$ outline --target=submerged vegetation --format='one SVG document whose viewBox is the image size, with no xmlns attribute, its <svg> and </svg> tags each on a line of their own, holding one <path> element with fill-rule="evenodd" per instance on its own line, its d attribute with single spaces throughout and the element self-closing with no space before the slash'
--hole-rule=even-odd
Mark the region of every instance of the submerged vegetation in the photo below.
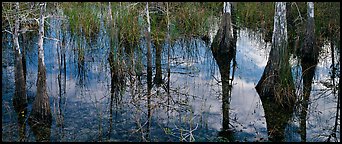
<svg viewBox="0 0 342 144">
<path fill-rule="evenodd" d="M 197 45 L 204 41 L 205 51 L 209 51 L 218 66 L 221 78 L 219 80 L 212 74 L 221 91 L 216 93 L 221 98 L 223 118 L 222 130 L 214 141 L 234 141 L 234 128 L 233 124 L 240 118 L 232 118 L 231 101 L 235 68 L 243 67 L 236 63 L 238 51 L 237 44 L 240 32 L 246 29 L 261 33 L 263 41 L 271 44 L 269 59 L 264 72 L 256 88 L 262 101 L 268 129 L 268 140 L 273 141 L 285 140 L 284 132 L 289 120 L 301 110 L 306 112 L 301 116 L 301 123 L 307 122 L 307 112 L 310 92 L 298 93 L 297 81 L 304 82 L 303 87 L 311 90 L 312 78 L 316 71 L 314 67 L 308 82 L 305 78 L 306 69 L 311 69 L 313 65 L 302 66 L 302 75 L 295 77 L 290 59 L 295 58 L 302 64 L 312 55 L 317 58 L 320 53 L 326 52 L 325 45 L 330 46 L 332 61 L 329 73 L 331 78 L 325 81 L 326 89 L 333 89 L 333 95 L 338 97 L 337 103 L 339 103 L 340 53 L 340 3 L 326 2 L 314 2 L 314 19 L 312 25 L 308 12 L 308 4 L 304 2 L 292 2 L 282 3 L 286 14 L 277 16 L 286 21 L 276 21 L 277 10 L 275 2 L 172 2 L 51 2 L 47 3 L 31 2 L 22 2 L 18 3 L 4 2 L 2 6 L 2 47 L 3 56 L 9 57 L 13 51 L 15 55 L 10 61 L 2 57 L 3 71 L 14 59 L 15 87 L 15 95 L 10 98 L 16 110 L 19 123 L 20 135 L 19 141 L 25 141 L 25 121 L 31 112 L 29 121 L 37 141 L 49 141 L 53 134 L 50 129 L 54 127 L 54 121 L 63 131 L 63 116 L 61 107 L 68 108 L 64 101 L 69 90 L 82 99 L 88 99 L 83 94 L 77 95 L 78 89 L 87 94 L 91 93 L 87 85 L 97 86 L 104 82 L 109 87 L 95 89 L 104 93 L 110 87 L 109 123 L 110 127 L 107 135 L 102 128 L 107 117 L 102 115 L 107 107 L 101 100 L 108 97 L 95 98 L 94 103 L 99 124 L 97 141 L 101 141 L 108 137 L 107 141 L 115 141 L 121 127 L 112 128 L 117 121 L 116 117 L 128 115 L 119 108 L 124 103 L 131 106 L 130 111 L 136 110 L 133 118 L 134 128 L 129 129 L 129 141 L 161 141 L 152 135 L 160 132 L 155 129 L 152 134 L 153 126 L 161 127 L 168 136 L 173 137 L 166 140 L 193 141 L 202 139 L 194 139 L 198 129 L 211 133 L 208 129 L 209 117 L 206 122 L 206 128 L 199 128 L 195 121 L 200 114 L 195 114 L 189 100 L 191 88 L 183 87 L 186 92 L 180 93 L 181 86 L 176 85 L 179 75 L 185 75 L 199 78 L 195 60 L 188 60 L 188 57 L 195 57 L 199 50 Z M 169 122 L 156 123 L 155 120 L 163 116 L 153 116 L 159 109 L 167 109 L 167 118 L 179 117 L 180 125 L 169 126 Z M 332 137 L 339 141 L 335 134 L 340 131 L 339 114 L 336 114 L 334 129 L 329 132 L 327 141 L 330 141 Z M 38 78 L 33 82 L 26 66 L 29 60 L 37 63 L 34 68 Z M 47 86 L 53 76 L 54 71 L 58 71 L 58 88 L 51 88 Z M 90 83 L 89 75 L 104 77 L 102 82 Z M 47 69 L 55 63 L 44 63 L 44 59 L 54 59 L 53 62 L 58 62 L 58 66 Z M 67 88 L 74 79 L 80 79 L 73 90 Z M 304 53 L 303 48 L 314 47 L 315 52 Z M 52 58 L 43 55 L 52 51 L 58 51 Z M 122 103 L 124 94 L 131 95 L 129 101 Z M 178 46 L 185 51 L 184 56 L 177 50 Z M 298 133 L 306 133 L 306 124 Z M 96 71 L 87 71 L 91 66 L 96 66 Z M 169 70 L 182 65 L 179 71 Z M 78 74 L 73 74 L 73 67 L 77 67 Z M 49 124 L 39 129 L 45 120 Z M 305 104 L 304 108 L 298 108 L 297 104 Z M 306 141 L 306 135 L 302 134 L 301 140 Z M 50 97 L 54 97 L 54 103 L 49 102 Z M 93 53 L 102 53 L 96 58 Z M 56 113 L 60 113 L 58 118 L 54 118 Z M 201 115 L 200 122 L 206 120 Z M 51 94 L 58 90 L 60 94 Z M 64 82 L 64 93 L 61 87 Z M 316 59 L 315 67 L 320 59 Z M 67 65 L 74 62 L 75 66 Z M 101 43 L 98 48 L 95 43 Z M 335 111 L 340 109 L 338 104 Z M 34 114 L 39 117 L 33 119 Z M 112 129 L 119 130 L 114 133 Z M 2 94 L 8 94 L 3 90 Z M 213 138 L 202 138 L 206 140 Z"/>
</svg>

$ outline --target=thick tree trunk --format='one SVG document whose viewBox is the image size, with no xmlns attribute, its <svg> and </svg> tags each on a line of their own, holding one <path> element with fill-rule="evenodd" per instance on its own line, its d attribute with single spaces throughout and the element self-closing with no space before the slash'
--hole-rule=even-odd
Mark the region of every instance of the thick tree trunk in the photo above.
<svg viewBox="0 0 342 144">
<path fill-rule="evenodd" d="M 301 137 L 302 141 L 306 141 L 306 119 L 308 107 L 308 103 L 311 91 L 313 77 L 315 73 L 315 69 L 318 62 L 318 55 L 319 55 L 317 46 L 315 46 L 314 27 L 314 3 L 312 2 L 308 2 L 307 14 L 308 14 L 307 24 L 305 37 L 304 40 L 304 45 L 302 49 L 301 56 L 301 61 L 303 80 L 303 96 L 302 103 L 301 122 L 300 121 L 301 129 Z"/>
<path fill-rule="evenodd" d="M 293 111 L 294 104 L 296 97 L 294 91 L 293 81 L 290 66 L 288 60 L 289 60 L 289 56 L 287 48 L 287 33 L 286 10 L 286 3 L 278 2 L 276 4 L 274 20 L 274 28 L 272 38 L 272 45 L 270 53 L 266 67 L 261 78 L 256 86 L 256 89 L 262 101 L 265 113 L 266 118 L 269 137 L 270 141 L 282 141 L 284 138 L 284 132 L 286 124 L 288 120 L 291 116 Z"/>
<path fill-rule="evenodd" d="M 15 9 L 16 13 L 15 18 L 15 25 L 13 31 L 13 40 L 14 48 L 13 48 L 15 55 L 14 61 L 15 63 L 15 67 L 14 71 L 15 75 L 15 93 L 13 97 L 13 105 L 17 113 L 18 119 L 18 125 L 20 140 L 18 141 L 23 141 L 25 137 L 25 132 L 26 126 L 25 121 L 27 113 L 27 102 L 25 77 L 23 69 L 23 63 L 20 50 L 18 36 L 19 24 L 20 26 L 19 17 L 19 2 L 15 2 Z"/>
<path fill-rule="evenodd" d="M 231 61 L 235 58 L 236 50 L 236 31 L 233 30 L 233 21 L 236 22 L 232 18 L 231 13 L 232 15 L 232 10 L 230 2 L 224 2 L 223 15 L 221 20 L 221 24 L 216 36 L 215 37 L 211 46 L 211 50 L 215 59 L 217 64 L 218 64 L 221 76 L 222 84 L 222 103 L 223 121 L 222 123 L 223 131 L 219 134 L 229 138 L 231 134 L 229 131 L 229 115 L 230 101 L 231 93 L 230 93 L 232 85 L 231 86 L 230 80 L 233 80 L 230 77 Z"/>
<path fill-rule="evenodd" d="M 46 86 L 46 70 L 44 60 L 44 50 L 43 46 L 44 28 L 44 15 L 46 7 L 46 3 L 42 3 L 44 4 L 40 4 L 40 13 L 39 26 L 38 47 L 38 69 L 37 90 L 37 94 L 33 103 L 32 110 L 28 121 L 36 137 L 37 142 L 38 141 L 49 141 L 50 139 L 50 134 L 52 118 L 50 107 L 49 97 L 47 93 Z"/>
</svg>

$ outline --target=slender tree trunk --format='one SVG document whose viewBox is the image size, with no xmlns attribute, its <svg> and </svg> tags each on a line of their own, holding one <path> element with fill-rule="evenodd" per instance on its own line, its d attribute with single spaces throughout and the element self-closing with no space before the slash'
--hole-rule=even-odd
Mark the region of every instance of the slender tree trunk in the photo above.
<svg viewBox="0 0 342 144">
<path fill-rule="evenodd" d="M 151 45 L 151 34 L 150 36 L 151 29 L 150 22 L 149 9 L 148 2 L 146 2 L 146 7 L 147 25 L 147 32 L 145 33 L 147 45 L 147 94 L 148 102 L 147 100 L 148 115 L 147 130 L 147 134 L 146 138 L 149 140 L 150 125 L 151 115 L 151 101 L 150 101 L 152 85 L 152 62 Z"/>
<path fill-rule="evenodd" d="M 25 121 L 27 113 L 27 103 L 26 88 L 25 77 L 23 69 L 23 66 L 20 48 L 19 45 L 19 38 L 18 32 L 20 23 L 19 20 L 19 2 L 15 2 L 15 25 L 13 31 L 13 40 L 14 48 L 13 48 L 15 55 L 15 93 L 13 97 L 13 105 L 18 116 L 18 125 L 20 140 L 18 141 L 23 141 L 25 137 L 25 132 L 26 126 Z"/>
<path fill-rule="evenodd" d="M 274 27 L 272 38 L 272 45 L 267 64 L 264 70 L 263 74 L 261 78 L 256 86 L 256 89 L 261 99 L 263 104 L 269 137 L 269 140 L 274 141 L 284 141 L 284 133 L 285 127 L 289 118 L 291 118 L 296 97 L 294 92 L 294 88 L 292 76 L 290 66 L 288 60 L 289 60 L 289 56 L 287 48 L 287 33 L 286 10 L 286 2 L 276 2 L 275 6 Z"/>
<path fill-rule="evenodd" d="M 170 99 L 170 49 L 171 45 L 170 34 L 170 29 L 169 25 L 170 27 L 169 15 L 169 11 L 168 2 L 166 2 L 167 12 L 166 10 L 167 16 L 167 56 L 168 54 L 167 62 L 168 60 L 167 69 L 167 93 L 168 97 L 167 102 L 168 108 L 167 106 L 167 111 L 169 111 Z M 167 113 L 169 117 L 169 112 L 167 112 Z"/>
<path fill-rule="evenodd" d="M 50 107 L 49 97 L 47 93 L 46 86 L 46 69 L 44 61 L 44 50 L 43 46 L 44 28 L 44 19 L 45 19 L 44 15 L 46 8 L 46 3 L 41 3 L 40 6 L 39 30 L 38 43 L 38 69 L 37 90 L 37 94 L 33 103 L 32 110 L 28 121 L 36 137 L 37 142 L 38 141 L 49 141 L 50 139 L 52 117 Z"/>
<path fill-rule="evenodd" d="M 152 61 L 151 46 L 151 38 L 150 31 L 151 33 L 150 21 L 149 10 L 148 3 L 146 3 L 146 7 L 147 23 L 147 32 L 145 33 L 147 45 L 147 75 L 148 73 L 147 79 L 150 83 L 147 84 L 151 86 L 152 86 Z"/>
</svg>

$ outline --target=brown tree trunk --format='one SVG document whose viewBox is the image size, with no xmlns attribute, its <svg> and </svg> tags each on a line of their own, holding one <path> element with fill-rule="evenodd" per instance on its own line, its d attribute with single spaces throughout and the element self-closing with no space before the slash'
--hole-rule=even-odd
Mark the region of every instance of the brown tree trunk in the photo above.
<svg viewBox="0 0 342 144">
<path fill-rule="evenodd" d="M 46 3 L 44 3 L 40 5 L 39 31 L 38 42 L 38 69 L 37 90 L 37 94 L 33 103 L 32 110 L 28 121 L 35 136 L 37 141 L 49 141 L 50 139 L 52 117 L 50 107 L 49 97 L 47 93 L 46 86 L 46 70 L 44 60 L 44 50 L 43 46 L 44 28 L 44 15 L 46 7 Z"/>
<path fill-rule="evenodd" d="M 146 137 L 148 141 L 149 139 L 150 126 L 151 124 L 150 122 L 151 118 L 151 107 L 150 105 L 151 101 L 150 101 L 152 85 L 152 62 L 151 45 L 151 36 L 150 31 L 151 33 L 150 21 L 149 10 L 148 1 L 146 4 L 147 26 L 147 32 L 145 33 L 147 45 L 147 94 L 148 102 L 147 100 L 148 117 L 147 128 L 147 132 Z"/>
<path fill-rule="evenodd" d="M 27 102 L 25 77 L 23 69 L 23 63 L 20 50 L 18 36 L 19 24 L 20 26 L 19 17 L 19 2 L 16 2 L 15 5 L 15 25 L 13 31 L 13 40 L 14 48 L 13 48 L 15 55 L 15 60 L 14 58 L 15 66 L 14 72 L 15 74 L 15 93 L 13 97 L 13 105 L 17 113 L 18 119 L 18 125 L 20 141 L 23 141 L 25 137 L 25 132 L 26 126 L 25 121 L 27 113 Z"/>
<path fill-rule="evenodd" d="M 158 86 L 163 83 L 162 76 L 161 61 L 162 46 L 160 46 L 162 45 L 158 42 L 155 43 L 156 51 L 155 59 L 156 67 L 156 72 L 154 80 L 154 83 Z"/>
<path fill-rule="evenodd" d="M 23 45 L 22 50 L 23 50 L 22 53 L 22 60 L 23 70 L 24 80 L 26 83 L 26 76 L 27 72 L 26 63 L 26 46 Z M 22 34 L 23 41 L 26 45 L 28 43 L 26 38 L 25 34 Z"/>
<path fill-rule="evenodd" d="M 232 12 L 231 4 L 224 2 L 224 12 L 221 20 L 221 24 L 216 36 L 215 37 L 211 46 L 211 50 L 215 59 L 217 64 L 218 64 L 221 76 L 222 84 L 222 106 L 223 120 L 222 125 L 223 129 L 220 135 L 231 139 L 231 132 L 229 129 L 229 111 L 230 107 L 231 89 L 232 86 L 230 82 L 231 78 L 230 77 L 231 62 L 235 58 L 236 50 L 236 30 L 233 29 L 233 21 Z"/>
<path fill-rule="evenodd" d="M 318 54 L 319 56 L 318 48 L 315 44 L 314 29 L 314 6 L 313 2 L 308 2 L 308 6 L 307 13 L 308 17 L 307 22 L 306 32 L 304 40 L 304 46 L 302 47 L 301 58 L 302 73 L 303 79 L 303 93 L 302 106 L 302 110 L 300 118 L 301 118 L 300 126 L 301 132 L 300 131 L 302 141 L 306 141 L 306 119 L 308 107 L 308 104 L 311 91 L 313 77 L 315 73 L 315 69 L 317 65 L 318 61 Z"/>
<path fill-rule="evenodd" d="M 292 76 L 290 66 L 288 60 L 289 60 L 289 56 L 287 48 L 287 33 L 286 10 L 286 3 L 277 2 L 276 4 L 274 20 L 274 28 L 272 38 L 272 45 L 267 64 L 265 68 L 262 76 L 258 83 L 255 87 L 260 97 L 263 104 L 269 137 L 269 140 L 274 141 L 282 141 L 284 138 L 284 133 L 285 127 L 289 118 L 291 118 L 296 97 L 294 92 L 294 88 Z"/>
</svg>

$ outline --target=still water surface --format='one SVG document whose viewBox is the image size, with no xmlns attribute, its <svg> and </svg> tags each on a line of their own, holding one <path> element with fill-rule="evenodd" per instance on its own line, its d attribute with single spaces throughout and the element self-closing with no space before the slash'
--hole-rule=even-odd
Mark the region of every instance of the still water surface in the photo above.
<svg viewBox="0 0 342 144">
<path fill-rule="evenodd" d="M 45 58 L 47 73 L 47 89 L 50 100 L 53 118 L 50 141 L 56 142 L 63 141 L 194 141 L 217 141 L 221 139 L 218 134 L 222 128 L 222 105 L 220 76 L 218 67 L 207 44 L 199 39 L 184 40 L 180 39 L 172 47 L 171 54 L 170 97 L 164 88 L 155 86 L 152 87 L 150 129 L 146 123 L 148 122 L 146 71 L 146 46 L 142 41 L 143 60 L 144 68 L 140 83 L 137 77 L 127 78 L 126 83 L 118 98 L 111 99 L 111 84 L 109 64 L 107 58 L 109 51 L 109 41 L 108 36 L 104 31 L 100 31 L 99 38 L 87 43 L 82 36 L 78 39 L 67 32 L 59 37 L 66 37 L 66 81 L 59 85 L 58 79 L 60 72 L 59 67 L 57 42 L 53 40 L 45 40 L 44 46 L 45 50 Z M 255 33 L 248 30 L 241 30 L 237 42 L 237 68 L 235 73 L 231 95 L 230 116 L 231 125 L 234 129 L 234 140 L 239 141 L 268 141 L 267 126 L 261 101 L 254 87 L 260 78 L 265 67 L 270 49 L 270 44 L 266 44 L 259 33 Z M 334 124 L 337 98 L 321 83 L 330 79 L 328 75 L 331 62 L 329 46 L 325 46 L 318 64 L 311 94 L 307 125 L 307 141 L 324 141 Z M 2 141 L 18 141 L 17 119 L 12 104 L 12 96 L 14 92 L 14 72 L 12 50 L 3 48 L 2 63 Z M 28 110 L 30 111 L 36 90 L 37 70 L 37 46 L 33 39 L 31 45 L 33 49 L 27 53 L 27 93 L 29 100 Z M 286 141 L 300 141 L 299 128 L 299 118 L 295 116 L 289 123 L 286 129 Z M 86 61 L 84 65 L 84 69 L 80 69 L 77 64 L 78 55 L 75 50 L 80 47 L 85 48 Z M 163 46 L 162 63 L 163 79 L 167 82 L 167 52 L 166 45 Z M 291 60 L 294 77 L 300 79 L 299 68 L 297 59 L 293 58 Z M 35 137 L 27 124 L 26 133 L 26 141 L 35 141 Z M 48 30 L 47 37 L 56 37 L 57 28 Z M 3 47 L 10 47 L 11 43 L 3 43 Z M 110 105 L 111 100 L 113 104 L 111 115 Z M 153 67 L 153 76 L 156 71 Z M 145 135 L 150 132 L 149 138 Z M 155 62 L 153 57 L 152 66 Z M 52 20 L 51 24 L 56 24 Z M 299 94 L 300 87 L 297 88 Z"/>
</svg>

